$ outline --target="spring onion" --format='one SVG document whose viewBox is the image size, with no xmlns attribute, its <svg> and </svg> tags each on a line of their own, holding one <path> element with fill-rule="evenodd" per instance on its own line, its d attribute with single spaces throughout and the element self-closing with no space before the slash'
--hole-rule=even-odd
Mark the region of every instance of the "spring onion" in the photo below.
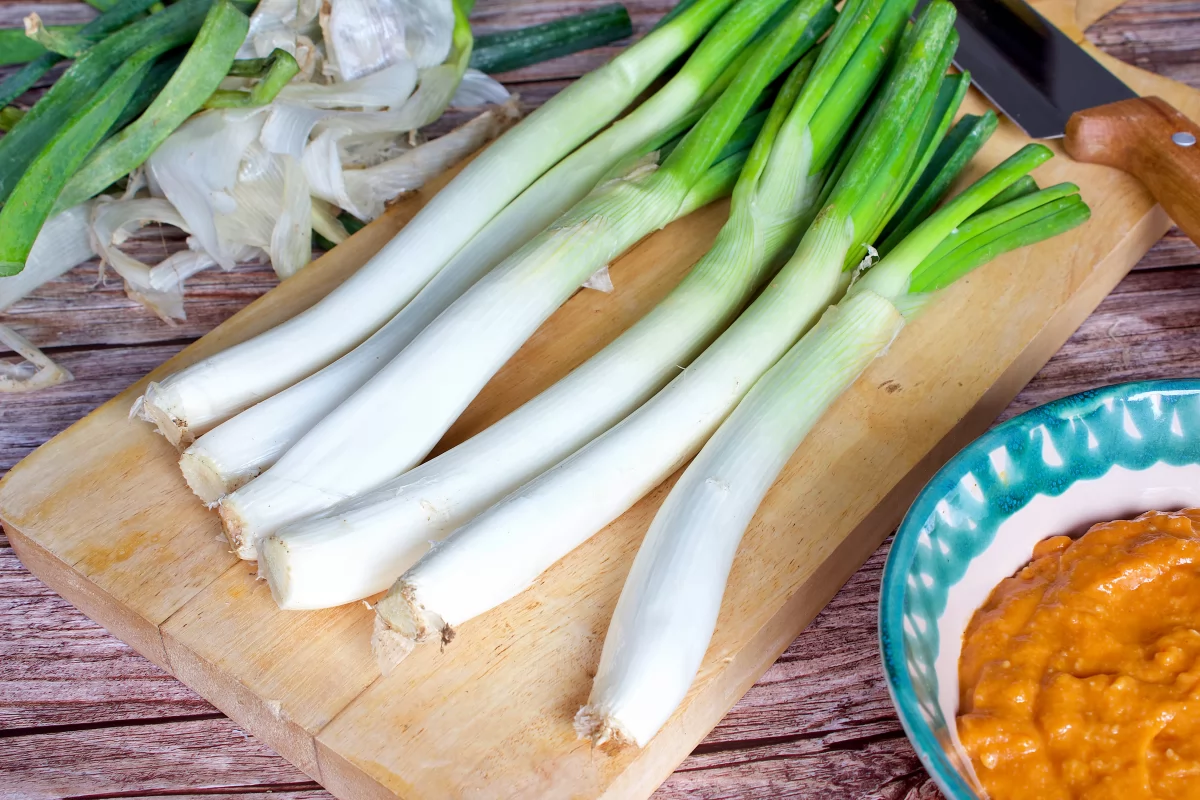
<svg viewBox="0 0 1200 800">
<path fill-rule="evenodd" d="M 475 437 L 365 495 L 277 532 L 260 543 L 260 568 L 282 608 L 309 608 L 346 603 L 384 589 L 435 541 L 614 424 L 656 392 L 717 335 L 792 248 L 809 221 L 832 156 L 841 143 L 813 132 L 838 128 L 837 120 L 854 118 L 873 87 L 904 23 L 904 5 L 893 4 L 875 21 L 870 13 L 843 15 L 807 82 L 805 61 L 795 69 L 780 92 L 736 189 L 729 219 L 712 248 L 658 307 L 598 354 L 529 403 Z"/>
<path fill-rule="evenodd" d="M 158 0 L 119 0 L 93 20 L 75 30 L 80 36 L 92 41 L 96 41 L 118 30 L 139 17 L 149 8 L 156 4 Z M 38 45 L 40 51 L 32 60 L 15 73 L 0 81 L 0 106 L 6 105 L 32 87 L 34 83 L 56 64 L 63 60 L 58 54 L 46 51 Z M 19 47 L 10 51 L 17 57 L 21 51 Z M 32 43 L 22 31 L 18 31 L 26 42 Z M 63 26 L 67 30 L 75 26 Z"/>
<path fill-rule="evenodd" d="M 46 219 L 50 216 L 56 198 L 70 176 L 107 131 L 136 90 L 159 52 L 157 48 L 149 47 L 136 53 L 118 68 L 81 110 L 71 117 L 28 166 L 0 211 L 0 276 L 12 275 L 20 272 Z"/>
<path fill-rule="evenodd" d="M 1001 165 L 920 226 L 877 265 L 755 384 L 683 473 L 654 518 L 628 576 L 612 618 L 589 702 L 576 716 L 576 731 L 597 745 L 611 740 L 645 746 L 681 703 L 697 673 L 714 632 L 724 590 L 739 543 L 760 503 L 797 447 L 828 408 L 931 300 L 927 287 L 911 287 L 911 277 L 938 248 L 938 244 L 1016 173 L 1049 155 L 1038 145 Z M 1062 230 L 1029 224 L 1030 243 Z M 1001 214 L 999 207 L 991 220 L 1022 215 L 1016 206 Z M 1085 212 L 1074 224 L 1086 217 L 1086 208 L 1076 194 L 1070 202 Z M 1075 187 L 1063 187 L 1058 193 L 1068 196 Z M 975 227 L 996 227 L 985 220 Z M 1023 208 L 1032 204 L 1012 201 Z"/>
<path fill-rule="evenodd" d="M 510 255 L 579 200 L 623 160 L 638 155 L 658 137 L 663 127 L 704 99 L 714 86 L 732 80 L 727 71 L 754 28 L 738 21 L 758 18 L 754 5 L 737 5 L 707 36 L 677 75 L 648 102 L 555 166 L 488 223 L 410 303 L 363 345 L 314 375 L 232 418 L 198 440 L 180 462 L 189 484 L 206 503 L 212 503 L 274 463 L 279 456 L 409 344 L 415 336 L 492 267 Z M 822 33 L 829 18 L 824 16 L 806 35 L 815 38 Z M 253 541 L 237 548 L 239 553 L 252 558 Z"/>
<path fill-rule="evenodd" d="M 7 203 L 14 188 L 46 144 L 81 109 L 93 101 L 101 86 L 124 64 L 138 52 L 148 53 L 151 59 L 194 38 L 208 10 L 211 0 L 180 0 L 163 11 L 131 24 L 88 49 L 55 83 L 47 93 L 14 128 L 0 140 L 0 202 Z M 14 250 L 0 259 L 13 262 Z M 77 161 L 86 156 L 87 152 L 77 155 Z M 121 111 L 118 106 L 112 119 Z M 57 195 L 50 197 L 51 206 Z"/>
<path fill-rule="evenodd" d="M 625 50 L 610 63 L 580 79 L 546 103 L 485 151 L 429 202 L 413 220 L 356 274 L 307 311 L 259 336 L 151 385 L 139 406 L 143 417 L 154 422 L 173 444 L 186 443 L 216 423 L 320 369 L 361 342 L 404 306 L 462 246 L 533 181 L 624 109 L 667 67 L 712 25 L 732 0 L 700 0 L 687 13 Z"/>
<path fill-rule="evenodd" d="M 254 543 L 280 526 L 370 489 L 416 465 L 428 453 L 474 396 L 538 326 L 595 272 L 647 234 L 669 223 L 770 82 L 800 54 L 796 48 L 827 0 L 802 0 L 763 40 L 730 85 L 658 169 L 641 171 L 603 185 L 471 287 L 366 384 L 313 428 L 266 473 L 220 501 L 220 513 L 232 543 L 253 553 Z M 780 4 L 779 0 L 747 0 L 718 25 L 734 38 L 752 34 Z M 645 116 L 653 119 L 665 104 L 656 94 Z M 677 115 L 672 112 L 656 128 L 666 127 Z M 380 430 L 379 419 L 393 420 Z"/>
<path fill-rule="evenodd" d="M 388 670 L 420 641 L 451 639 L 455 626 L 513 597 L 556 561 L 621 514 L 694 454 L 754 382 L 784 353 L 846 287 L 850 277 L 842 263 L 860 234 L 875 230 L 889 210 L 918 155 L 917 149 L 934 104 L 927 100 L 937 92 L 953 52 L 953 7 L 945 0 L 933 0 L 922 13 L 912 35 L 903 39 L 897 62 L 866 133 L 824 207 L 785 266 L 741 316 L 673 381 L 628 417 L 549 470 L 519 488 L 440 542 L 395 583 L 378 605 L 374 644 L 382 669 Z M 907 16 L 911 2 L 896 0 Z M 925 108 L 926 120 L 916 114 Z"/>
<path fill-rule="evenodd" d="M 82 167 L 70 180 L 57 202 L 58 208 L 69 208 L 94 196 L 120 178 L 140 166 L 163 141 L 204 103 L 217 87 L 231 65 L 248 29 L 249 19 L 228 0 L 216 0 L 211 6 L 193 43 L 162 91 L 139 118 L 96 150 Z"/>
<path fill-rule="evenodd" d="M 622 4 L 614 3 L 562 19 L 520 29 L 476 37 L 470 60 L 470 66 L 485 73 L 498 73 L 513 70 L 626 38 L 632 35 L 632 27 L 628 12 Z"/>
</svg>

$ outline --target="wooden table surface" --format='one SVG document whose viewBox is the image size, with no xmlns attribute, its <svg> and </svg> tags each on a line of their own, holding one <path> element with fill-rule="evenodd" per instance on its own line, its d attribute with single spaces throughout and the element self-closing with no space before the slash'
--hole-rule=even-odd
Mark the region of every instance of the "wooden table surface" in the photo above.
<svg viewBox="0 0 1200 800">
<path fill-rule="evenodd" d="M 0 533 L 0 798 L 32 798 L 267 797 L 295 800 L 328 799 L 326 792 L 195 694 L 75 610 L 26 571 Z M 931 798 L 940 796 L 908 745 L 888 699 L 875 642 L 879 579 L 887 551 L 886 543 L 659 790 L 658 798 Z M 0 476 L 27 453 L 275 285 L 269 267 L 250 265 L 227 274 L 210 270 L 189 282 L 185 322 L 169 327 L 126 298 L 117 281 L 99 279 L 95 262 L 79 267 L 0 316 L 73 371 L 76 381 L 33 395 L 0 395 Z M 1173 230 L 1116 289 L 1005 412 L 1005 418 L 1049 400 L 1095 386 L 1135 379 L 1199 375 L 1200 252 Z M 1200 0 L 1133 0 L 1089 29 L 1089 38 L 1119 58 L 1200 87 Z M 473 20 L 479 32 L 528 24 L 608 0 L 479 0 Z M 528 104 L 535 105 L 612 53 L 603 48 L 503 76 Z M 94 14 L 83 3 L 0 1 L 0 26 L 13 26 L 34 9 L 49 23 L 84 21 Z M 638 31 L 644 30 L 670 6 L 669 0 L 625 0 Z M 181 239 L 154 232 L 141 236 L 140 250 L 158 254 L 180 248 Z"/>
</svg>

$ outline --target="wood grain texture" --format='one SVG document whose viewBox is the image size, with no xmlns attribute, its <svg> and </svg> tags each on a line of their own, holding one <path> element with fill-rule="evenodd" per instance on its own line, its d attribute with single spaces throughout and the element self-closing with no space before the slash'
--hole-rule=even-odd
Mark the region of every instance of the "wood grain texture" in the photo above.
<svg viewBox="0 0 1200 800">
<path fill-rule="evenodd" d="M 873 606 L 879 587 L 866 568 L 829 608 L 743 699 L 697 751 L 697 758 L 724 752 L 725 760 L 688 760 L 660 791 L 669 797 L 808 797 L 805 780 L 819 782 L 829 797 L 933 797 L 933 791 L 902 736 L 893 729 L 892 750 L 871 750 L 878 758 L 859 758 L 873 736 L 888 737 L 877 725 L 891 716 L 875 656 Z M 32 298 L 14 311 L 32 310 L 41 315 L 23 329 L 34 338 L 59 335 L 64 343 L 58 357 L 94 364 L 94 392 L 78 386 L 60 399 L 43 393 L 44 402 L 24 404 L 19 413 L 3 419 L 7 398 L 0 402 L 0 469 L 181 347 L 184 342 L 242 307 L 254 293 L 275 283 L 267 269 L 243 268 L 228 277 L 212 272 L 213 292 L 205 312 L 191 311 L 186 330 L 170 329 L 110 288 L 106 322 L 87 333 L 94 309 L 86 304 L 96 273 L 94 264 L 67 275 L 55 309 L 37 308 L 42 298 Z M 32 697 L 65 698 L 61 713 L 104 725 L 116 714 L 140 715 L 150 736 L 166 737 L 167 729 L 155 721 L 178 714 L 211 713 L 211 708 L 58 599 L 41 625 L 36 660 L 48 662 L 44 680 L 21 684 L 8 672 L 0 673 L 6 727 L 22 732 L 41 725 L 56 725 L 58 710 L 43 711 Z M 1018 398 L 1009 414 L 1054 397 L 1115 380 L 1194 374 L 1200 336 L 1190 320 L 1200 275 L 1190 269 L 1131 275 Z M 1189 78 L 1199 60 L 1195 52 L 1200 33 L 1193 0 L 1154 3 L 1136 0 L 1106 17 L 1089 34 L 1110 51 L 1155 70 Z M 103 673 L 92 686 L 93 663 L 76 659 L 77 650 L 54 647 L 55 626 L 64 627 L 63 642 L 85 629 L 90 642 L 104 642 L 143 671 L 120 679 L 130 698 L 146 698 L 144 705 L 122 705 L 115 682 L 105 687 Z M 185 787 L 189 768 L 158 751 L 144 760 L 148 779 L 125 796 L 151 796 L 157 778 Z M 1162 268 L 1197 262 L 1195 248 L 1177 233 L 1151 252 L 1141 266 Z M 9 759 L 5 743 L 0 744 L 0 784 L 19 794 L 25 763 Z M 1 591 L 47 592 L 12 559 Z M 830 744 L 822 751 L 786 750 L 790 738 L 807 735 Z M 274 785 L 274 797 L 329 798 L 325 792 Z M 219 796 L 245 796 L 262 782 L 247 786 L 225 781 Z M 0 643 L 0 659 L 15 657 L 27 635 Z M 211 732 L 215 743 L 235 747 L 240 737 L 230 729 Z M 219 296 L 222 278 L 238 284 L 245 275 L 246 290 Z M 73 686 L 70 695 L 55 695 L 55 673 Z M 136 358 L 136 349 L 163 347 L 151 360 Z M 98 784 L 79 782 L 73 793 L 89 795 Z M 829 637 L 817 633 L 828 620 L 837 623 Z M 842 602 L 861 605 L 866 613 L 854 614 Z M 0 613 L 0 636 L 11 618 Z M 0 535 L 0 556 L 11 555 Z M 887 763 L 883 774 L 873 768 L 876 763 Z M 40 433 L 25 435 L 24 428 L 36 428 Z M 40 426 L 43 414 L 55 421 Z M 843 679 L 826 681 L 829 671 Z M 544 97 L 558 86 L 542 87 Z"/>
</svg>

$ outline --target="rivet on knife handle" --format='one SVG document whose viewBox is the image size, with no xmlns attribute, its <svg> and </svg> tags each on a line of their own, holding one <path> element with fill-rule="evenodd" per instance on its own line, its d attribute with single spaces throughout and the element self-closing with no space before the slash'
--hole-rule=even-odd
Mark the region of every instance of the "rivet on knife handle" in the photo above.
<svg viewBox="0 0 1200 800">
<path fill-rule="evenodd" d="M 1194 146 L 1200 135 L 1200 127 L 1157 96 L 1126 100 L 1081 111 L 1072 115 L 1066 126 L 1065 148 L 1070 156 L 1078 161 L 1110 166 L 1131 174 L 1142 182 L 1180 228 L 1194 242 L 1200 245 L 1200 147 Z"/>
</svg>

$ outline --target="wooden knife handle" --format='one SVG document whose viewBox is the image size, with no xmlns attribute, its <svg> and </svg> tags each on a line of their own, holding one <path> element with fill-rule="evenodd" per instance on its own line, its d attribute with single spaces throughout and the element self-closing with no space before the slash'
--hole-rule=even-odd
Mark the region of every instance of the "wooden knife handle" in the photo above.
<svg viewBox="0 0 1200 800">
<path fill-rule="evenodd" d="M 1144 97 L 1126 100 L 1075 113 L 1066 125 L 1065 148 L 1068 154 L 1077 161 L 1100 164 L 1117 168 L 1139 179 L 1187 236 L 1200 246 L 1200 127 L 1159 97 Z"/>
</svg>

